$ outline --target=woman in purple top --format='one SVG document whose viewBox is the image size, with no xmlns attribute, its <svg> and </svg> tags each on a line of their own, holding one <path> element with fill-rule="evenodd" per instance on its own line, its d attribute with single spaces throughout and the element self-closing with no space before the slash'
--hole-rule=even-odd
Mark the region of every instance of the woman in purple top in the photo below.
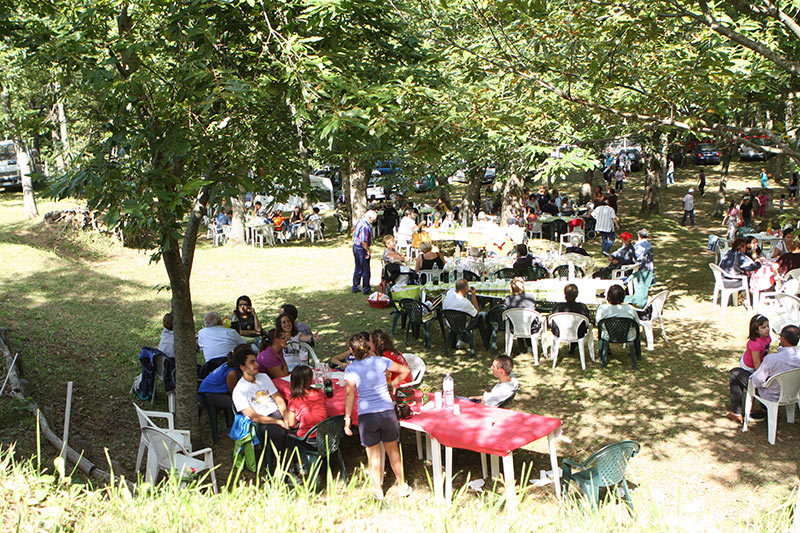
<svg viewBox="0 0 800 533">
<path fill-rule="evenodd" d="M 285 333 L 272 328 L 260 344 L 260 351 L 257 357 L 259 372 L 268 374 L 272 379 L 288 376 L 289 374 L 288 366 L 284 357 L 283 352 L 287 345 L 287 338 Z"/>
<path fill-rule="evenodd" d="M 399 487 L 400 496 L 404 497 L 410 495 L 412 490 L 405 481 L 402 461 L 398 444 L 399 434 L 399 423 L 394 410 L 394 403 L 387 383 L 386 370 L 396 374 L 391 383 L 392 391 L 410 374 L 409 368 L 384 357 L 375 356 L 370 350 L 368 341 L 360 335 L 354 335 L 349 340 L 350 350 L 355 359 L 345 370 L 346 394 L 344 429 L 348 436 L 352 435 L 351 418 L 356 388 L 358 392 L 358 426 L 361 443 L 366 449 L 373 488 L 373 497 L 377 500 L 383 500 L 381 458 L 382 454 L 380 444 L 383 443 Z"/>
</svg>

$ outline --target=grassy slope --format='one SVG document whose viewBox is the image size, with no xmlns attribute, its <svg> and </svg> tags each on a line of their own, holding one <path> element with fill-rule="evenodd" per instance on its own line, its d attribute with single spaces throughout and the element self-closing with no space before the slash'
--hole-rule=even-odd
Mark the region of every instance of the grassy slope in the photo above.
<svg viewBox="0 0 800 533">
<path fill-rule="evenodd" d="M 514 358 L 521 387 L 514 408 L 561 418 L 572 445 L 559 444 L 559 455 L 580 458 L 609 441 L 632 437 L 643 444 L 643 451 L 629 467 L 631 483 L 646 485 L 664 512 L 678 512 L 691 524 L 702 529 L 729 528 L 742 518 L 782 502 L 789 481 L 796 485 L 800 428 L 780 422 L 776 447 L 767 445 L 765 423 L 744 434 L 724 417 L 728 369 L 735 365 L 743 346 L 748 317 L 743 308 L 730 309 L 724 318 L 709 302 L 713 278 L 706 265 L 712 256 L 704 248 L 708 231 L 722 232 L 719 220 L 712 220 L 715 174 L 708 171 L 709 193 L 697 202 L 697 229 L 680 229 L 681 197 L 696 178 L 697 168 L 677 171 L 678 185 L 662 194 L 662 216 L 643 220 L 636 216 L 641 196 L 640 176 L 630 180 L 620 199 L 621 225 L 632 232 L 644 225 L 652 231 L 658 279 L 672 291 L 665 315 L 670 343 L 657 338 L 655 352 L 646 352 L 639 371 L 633 374 L 620 346 L 616 346 L 608 370 L 591 363 L 583 373 L 576 358 L 562 356 L 555 371 L 546 364 L 534 368 L 530 353 Z M 127 391 L 139 365 L 136 357 L 140 346 L 157 342 L 161 316 L 169 307 L 169 293 L 157 289 L 168 282 L 162 264 L 150 264 L 147 254 L 126 250 L 103 238 L 65 233 L 21 221 L 21 196 L 4 192 L 0 201 L 0 270 L 5 274 L 0 282 L 0 324 L 11 326 L 13 344 L 21 350 L 26 378 L 35 384 L 34 399 L 46 408 L 52 426 L 60 430 L 66 380 L 76 382 L 70 441 L 84 446 L 92 459 L 102 462 L 102 448 L 108 447 L 121 470 L 131 472 L 139 433 Z M 318 353 L 327 357 L 341 350 L 349 333 L 376 327 L 391 328 L 388 312 L 370 309 L 362 297 L 348 292 L 353 260 L 346 239 L 329 240 L 310 246 L 295 244 L 276 248 L 212 247 L 203 241 L 197 252 L 191 285 L 198 326 L 205 310 L 230 311 L 238 294 L 249 294 L 263 322 L 271 321 L 284 300 L 299 305 L 301 317 L 323 335 Z M 489 356 L 483 353 L 475 361 L 462 351 L 445 361 L 439 330 L 434 329 L 432 350 L 426 350 L 418 340 L 406 350 L 424 356 L 429 369 L 426 381 L 435 386 L 446 370 L 454 373 L 458 394 L 473 394 L 490 387 Z M 25 430 L 33 424 L 4 399 L 0 411 L 0 441 L 19 441 L 24 454 L 31 451 L 32 440 Z M 545 442 L 538 442 L 514 455 L 519 464 L 532 462 L 534 472 L 548 467 Z M 425 490 L 426 471 L 414 457 L 405 464 L 417 487 Z M 456 455 L 456 467 L 479 474 L 475 455 L 463 453 Z M 363 458 L 357 443 L 350 442 L 345 452 L 349 470 Z M 218 462 L 227 462 L 231 450 L 227 438 L 214 448 Z M 734 172 L 755 182 L 757 164 L 735 166 Z M 552 491 L 536 490 L 532 502 L 550 505 Z M 728 190 L 742 190 L 746 182 L 733 178 Z M 558 184 L 574 193 L 577 183 Z M 598 241 L 588 247 L 597 256 Z M 40 203 L 42 213 L 54 206 Z"/>
</svg>

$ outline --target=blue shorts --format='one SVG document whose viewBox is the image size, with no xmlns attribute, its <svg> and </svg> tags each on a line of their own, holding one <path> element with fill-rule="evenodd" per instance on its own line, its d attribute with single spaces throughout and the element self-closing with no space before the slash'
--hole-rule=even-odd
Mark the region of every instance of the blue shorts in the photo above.
<svg viewBox="0 0 800 533">
<path fill-rule="evenodd" d="M 373 413 L 368 413 L 363 415 L 359 413 L 358 418 L 358 426 L 360 438 L 362 446 L 367 447 L 374 446 L 382 442 L 390 442 L 398 440 L 399 436 L 399 422 L 394 409 Z"/>
</svg>

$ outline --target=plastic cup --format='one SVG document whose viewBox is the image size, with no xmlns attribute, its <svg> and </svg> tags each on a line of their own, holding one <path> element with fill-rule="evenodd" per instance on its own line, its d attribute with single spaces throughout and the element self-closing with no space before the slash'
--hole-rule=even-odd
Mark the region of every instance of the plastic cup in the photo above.
<svg viewBox="0 0 800 533">
<path fill-rule="evenodd" d="M 434 393 L 434 402 L 435 408 L 441 408 L 442 406 L 442 393 L 438 391 Z"/>
</svg>

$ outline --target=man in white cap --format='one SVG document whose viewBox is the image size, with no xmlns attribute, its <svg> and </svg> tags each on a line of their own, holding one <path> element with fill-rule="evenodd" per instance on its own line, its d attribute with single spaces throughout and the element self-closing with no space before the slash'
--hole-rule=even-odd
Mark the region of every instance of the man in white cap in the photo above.
<svg viewBox="0 0 800 533">
<path fill-rule="evenodd" d="M 694 211 L 694 200 L 693 195 L 694 189 L 690 188 L 685 196 L 684 195 L 683 202 L 684 214 L 681 222 L 681 226 L 686 225 L 687 215 L 690 219 L 691 225 L 694 226 L 695 224 Z"/>
</svg>

